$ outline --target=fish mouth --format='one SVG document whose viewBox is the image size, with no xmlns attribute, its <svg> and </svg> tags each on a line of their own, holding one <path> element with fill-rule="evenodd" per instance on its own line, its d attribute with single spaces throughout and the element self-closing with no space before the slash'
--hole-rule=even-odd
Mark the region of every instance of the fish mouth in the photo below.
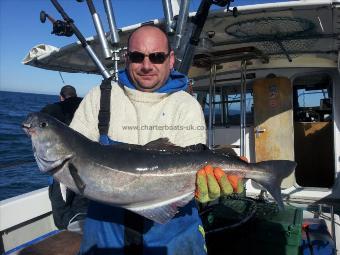
<svg viewBox="0 0 340 255">
<path fill-rule="evenodd" d="M 31 124 L 27 123 L 23 123 L 22 126 L 22 128 L 24 131 L 28 136 L 32 136 L 35 132 L 34 129 L 33 129 Z"/>
<path fill-rule="evenodd" d="M 43 172 L 48 172 L 53 175 L 57 172 L 62 169 L 64 165 L 72 159 L 72 155 L 68 155 L 65 157 L 60 159 L 54 160 L 47 160 L 41 157 L 39 157 L 35 152 L 35 156 L 39 169 Z"/>
</svg>

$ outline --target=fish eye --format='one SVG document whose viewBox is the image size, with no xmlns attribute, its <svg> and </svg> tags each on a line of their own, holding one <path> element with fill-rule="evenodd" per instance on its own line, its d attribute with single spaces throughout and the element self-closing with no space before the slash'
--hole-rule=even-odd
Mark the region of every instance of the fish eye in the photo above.
<svg viewBox="0 0 340 255">
<path fill-rule="evenodd" d="M 48 126 L 49 125 L 45 122 L 41 122 L 39 126 L 42 128 L 44 128 Z"/>
</svg>

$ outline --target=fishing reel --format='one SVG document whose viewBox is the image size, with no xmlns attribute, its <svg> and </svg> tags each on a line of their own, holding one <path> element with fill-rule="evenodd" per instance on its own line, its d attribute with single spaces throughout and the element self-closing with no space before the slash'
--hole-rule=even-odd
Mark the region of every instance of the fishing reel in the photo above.
<svg viewBox="0 0 340 255">
<path fill-rule="evenodd" d="M 45 23 L 46 22 L 46 18 L 52 23 L 53 27 L 51 34 L 54 34 L 58 36 L 64 36 L 69 37 L 73 35 L 74 33 L 71 26 L 70 27 L 69 23 L 61 20 L 56 20 L 45 12 L 41 10 L 40 15 L 40 19 L 41 23 Z"/>
<path fill-rule="evenodd" d="M 65 36 L 69 37 L 73 35 L 73 31 L 71 27 L 67 22 L 59 20 L 57 20 L 57 21 L 53 23 L 53 29 L 51 33 L 52 34 L 54 34 L 58 36 Z"/>
</svg>

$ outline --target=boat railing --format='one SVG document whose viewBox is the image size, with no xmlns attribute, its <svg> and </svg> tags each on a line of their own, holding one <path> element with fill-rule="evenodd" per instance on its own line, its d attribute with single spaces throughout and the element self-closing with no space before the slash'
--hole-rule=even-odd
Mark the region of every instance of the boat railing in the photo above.
<svg viewBox="0 0 340 255">
<path fill-rule="evenodd" d="M 1 254 L 6 251 L 7 252 L 28 242 L 56 230 L 52 216 L 52 209 L 48 194 L 48 187 L 43 188 L 17 196 L 0 201 L 0 236 L 4 247 L 0 247 Z"/>
</svg>

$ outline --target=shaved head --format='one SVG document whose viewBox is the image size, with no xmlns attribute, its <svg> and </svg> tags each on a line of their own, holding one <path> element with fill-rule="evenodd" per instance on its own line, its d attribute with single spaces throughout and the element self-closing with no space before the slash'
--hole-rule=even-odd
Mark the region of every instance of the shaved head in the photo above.
<svg viewBox="0 0 340 255">
<path fill-rule="evenodd" d="M 151 25 L 152 24 L 148 25 L 144 25 L 139 27 L 130 34 L 128 38 L 127 45 L 129 51 L 130 40 L 134 33 L 140 30 L 141 29 L 149 28 L 153 28 L 157 29 L 161 32 L 163 33 L 166 38 L 168 46 L 168 51 L 172 50 L 171 49 L 171 45 L 167 34 L 162 28 L 155 25 Z"/>
<path fill-rule="evenodd" d="M 169 50 L 169 41 L 165 32 L 161 29 L 155 26 L 147 25 L 139 28 L 130 35 L 128 43 L 128 53 L 141 53 L 144 57 L 141 62 L 132 61 L 127 56 L 127 68 L 130 79 L 138 90 L 149 92 L 155 91 L 164 85 L 168 79 L 170 71 L 173 67 L 175 59 L 173 50 Z M 150 61 L 149 54 L 158 53 L 165 54 L 166 57 L 164 62 L 160 63 Z"/>
</svg>

